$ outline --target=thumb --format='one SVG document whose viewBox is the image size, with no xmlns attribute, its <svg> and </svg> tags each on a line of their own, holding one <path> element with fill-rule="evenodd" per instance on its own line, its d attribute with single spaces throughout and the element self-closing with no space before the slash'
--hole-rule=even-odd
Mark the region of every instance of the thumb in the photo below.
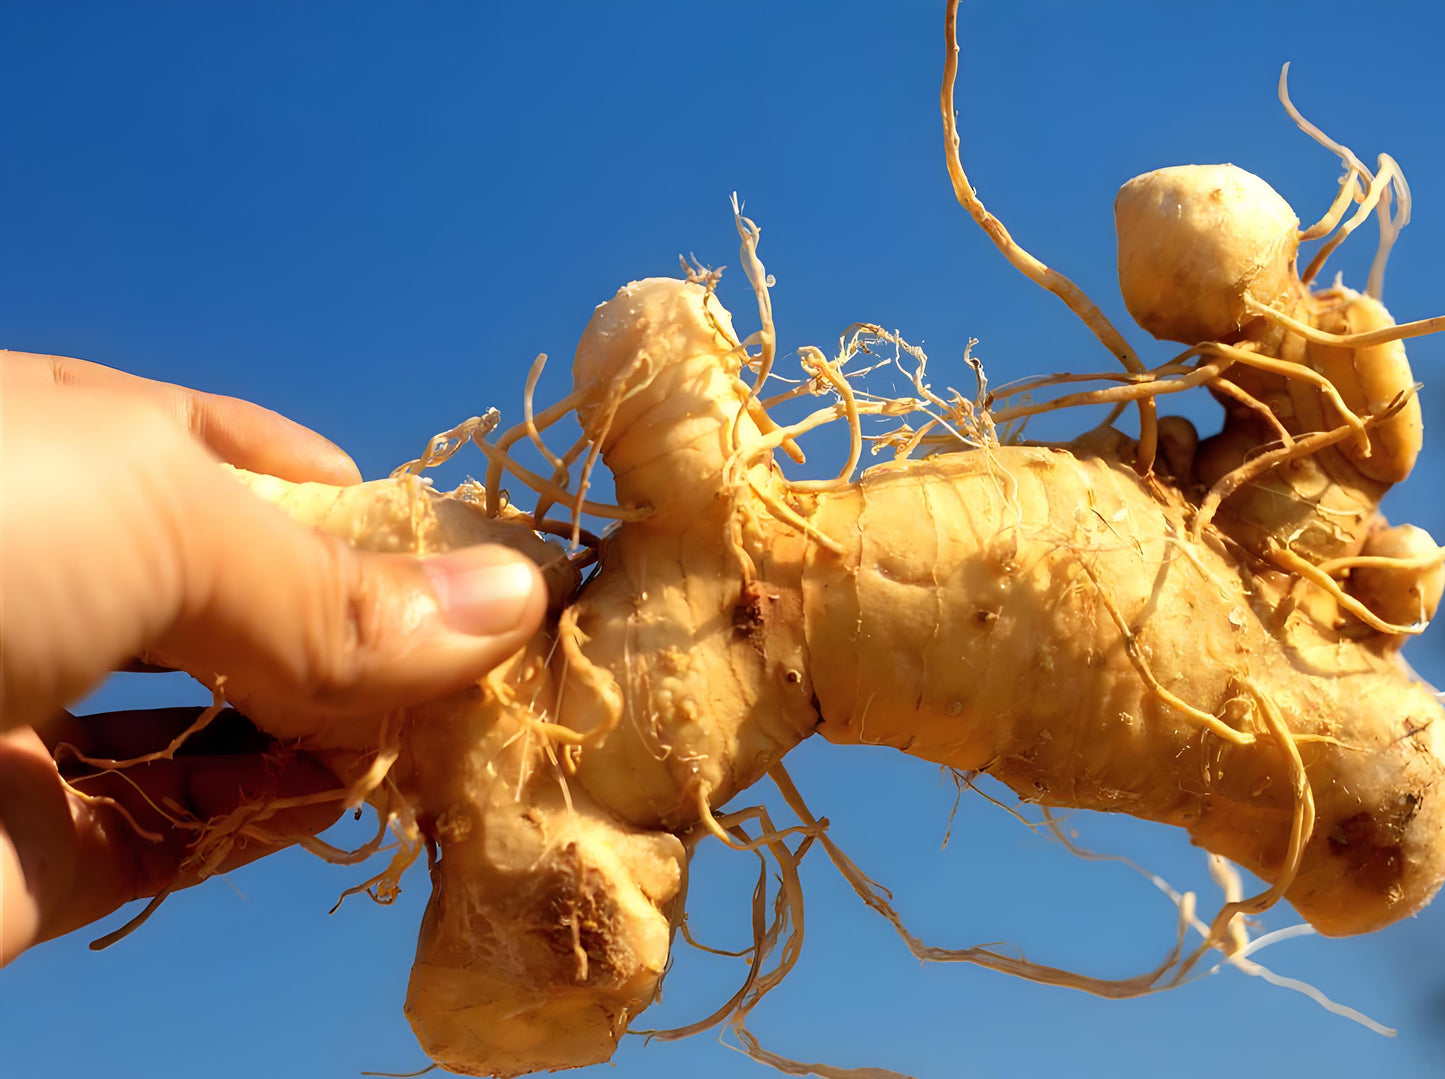
<svg viewBox="0 0 1445 1079">
<path fill-rule="evenodd" d="M 172 663 L 199 675 L 225 675 L 227 696 L 244 713 L 277 737 L 333 747 L 374 743 L 377 724 L 388 711 L 464 688 L 523 646 L 539 627 L 547 605 L 541 574 L 529 560 L 504 545 L 481 545 L 429 558 L 357 551 L 338 539 L 302 527 L 228 477 L 220 476 L 207 459 L 198 494 L 181 499 L 185 506 L 180 555 L 182 594 L 176 618 L 156 642 L 156 650 Z"/>
<path fill-rule="evenodd" d="M 373 745 L 377 719 L 389 710 L 467 686 L 528 640 L 542 621 L 546 599 L 537 569 L 507 547 L 472 547 L 435 559 L 359 552 L 290 520 L 219 469 L 215 458 L 166 412 L 134 397 L 53 391 L 5 395 L 0 437 L 0 594 L 4 595 L 0 679 L 0 726 L 44 723 L 126 658 L 150 650 L 197 676 L 225 675 L 228 694 L 278 737 Z M 371 738 L 357 719 L 371 716 Z"/>
</svg>

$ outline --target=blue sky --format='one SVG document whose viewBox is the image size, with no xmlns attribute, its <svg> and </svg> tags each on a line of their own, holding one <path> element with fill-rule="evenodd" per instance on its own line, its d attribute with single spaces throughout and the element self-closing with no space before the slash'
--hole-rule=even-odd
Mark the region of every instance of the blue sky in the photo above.
<svg viewBox="0 0 1445 1079">
<path fill-rule="evenodd" d="M 941 3 L 532 4 L 44 4 L 0 5 L 0 244 L 0 337 L 9 347 L 67 354 L 264 403 L 332 436 L 374 477 L 415 454 L 429 435 L 493 404 L 515 417 L 528 364 L 539 350 L 558 357 L 542 395 L 563 395 L 565 361 L 593 307 L 631 278 L 675 272 L 678 253 L 737 266 L 728 195 L 737 190 L 762 228 L 782 348 L 830 344 L 854 320 L 897 327 L 948 372 L 971 336 L 994 382 L 1046 370 L 1106 368 L 1108 356 L 1062 306 L 1013 272 L 954 203 L 944 174 L 938 112 Z M 1335 192 L 1337 163 L 1290 124 L 1273 97 L 1279 65 L 1291 59 L 1294 99 L 1311 118 L 1367 159 L 1388 150 L 1408 173 L 1417 209 L 1392 259 L 1384 298 L 1401 320 L 1445 312 L 1438 253 L 1445 245 L 1445 86 L 1438 5 L 1414 1 L 1367 12 L 1345 3 L 964 4 L 959 105 L 965 164 L 984 201 L 1036 255 L 1074 277 L 1121 326 L 1128 324 L 1113 281 L 1112 195 L 1126 178 L 1155 166 L 1230 160 L 1264 176 L 1311 221 Z M 765 1045 L 801 1059 L 887 1066 L 921 1075 L 1314 1073 L 1438 1074 L 1445 1065 L 1445 908 L 1363 940 L 1285 942 L 1260 958 L 1401 1030 L 1387 1041 L 1292 994 L 1230 972 L 1148 1000 L 1111 1003 L 966 967 L 921 967 L 820 860 L 806 869 L 810 927 L 800 968 L 755 1014 Z M 420 875 L 389 910 L 353 898 L 329 919 L 325 911 L 357 874 L 299 855 L 278 857 L 171 899 L 141 932 L 97 955 L 78 937 L 40 947 L 0 975 L 0 1069 L 8 1076 L 354 1076 L 362 1070 L 409 1071 L 425 1064 L 399 1011 L 426 884 Z M 895 755 L 806 744 L 790 758 L 799 784 L 853 858 L 892 889 L 919 934 L 944 945 L 1006 940 L 1041 961 L 1114 977 L 1151 968 L 1172 942 L 1173 907 L 1126 868 L 1077 861 L 975 795 L 964 796 L 942 851 L 954 790 L 931 766 Z M 1201 857 L 1178 832 L 1082 815 L 1070 820 L 1088 846 L 1128 855 L 1213 901 Z M 706 851 L 698 868 L 693 924 L 711 944 L 740 947 L 755 867 L 748 857 Z M 609 1077 L 765 1074 L 706 1034 L 679 1044 L 626 1042 Z M 686 1023 L 725 999 L 744 972 L 681 949 L 655 1023 Z M 1437 434 L 1414 478 L 1386 508 L 1445 537 L 1445 443 Z M 1430 432 L 1445 432 L 1444 340 L 1411 344 Z M 184 683 L 128 678 L 105 689 L 96 708 L 197 699 Z M 1438 628 L 1408 650 L 1423 675 L 1445 683 L 1445 639 Z M 756 325 L 741 274 L 729 271 L 722 292 L 742 328 Z M 1361 238 L 1331 264 L 1359 286 L 1374 243 Z M 1172 352 L 1132 333 L 1147 360 Z"/>
</svg>

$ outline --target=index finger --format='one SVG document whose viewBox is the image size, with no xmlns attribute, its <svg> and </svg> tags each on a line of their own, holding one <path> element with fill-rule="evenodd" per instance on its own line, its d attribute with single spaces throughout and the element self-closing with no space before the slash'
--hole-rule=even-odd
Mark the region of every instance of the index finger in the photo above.
<svg viewBox="0 0 1445 1079">
<path fill-rule="evenodd" d="M 122 393 L 154 401 L 223 460 L 235 466 L 297 482 L 313 481 L 347 485 L 360 481 L 360 472 L 347 454 L 323 436 L 271 410 L 239 398 L 202 392 L 170 383 L 144 378 L 93 362 L 59 356 L 0 351 L 8 381 L 97 392 Z"/>
</svg>

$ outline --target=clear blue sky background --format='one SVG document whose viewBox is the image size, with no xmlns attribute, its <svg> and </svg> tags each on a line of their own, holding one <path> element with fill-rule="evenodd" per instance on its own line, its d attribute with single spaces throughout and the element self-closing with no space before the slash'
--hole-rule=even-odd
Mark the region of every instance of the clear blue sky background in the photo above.
<svg viewBox="0 0 1445 1079">
<path fill-rule="evenodd" d="M 1010 269 L 953 202 L 943 168 L 936 94 L 941 54 L 941 3 L 306 4 L 10 3 L 0 6 L 0 337 L 9 347 L 63 353 L 264 403 L 330 435 L 373 477 L 414 454 L 430 434 L 493 404 L 516 417 L 527 364 L 538 350 L 566 358 L 593 307 L 631 278 L 675 271 L 678 252 L 737 265 L 727 195 L 736 189 L 762 226 L 783 348 L 829 343 L 856 319 L 896 326 L 929 349 L 940 382 L 966 383 L 956 364 L 970 336 L 995 381 L 1048 370 L 1106 368 L 1108 357 L 1064 309 Z M 1296 102 L 1366 159 L 1388 149 L 1409 173 L 1417 212 L 1392 261 L 1385 298 L 1400 319 L 1445 312 L 1439 253 L 1445 246 L 1445 89 L 1438 4 L 1222 3 L 1206 6 L 1100 0 L 1089 4 L 965 4 L 960 104 L 966 164 L 985 201 L 1036 254 L 1070 274 L 1123 325 L 1113 280 L 1112 195 L 1124 179 L 1158 165 L 1229 159 L 1265 176 L 1312 221 L 1331 199 L 1337 163 L 1293 128 L 1273 98 L 1279 64 L 1292 59 Z M 928 1077 L 1000 1075 L 1440 1074 L 1445 1065 L 1445 909 L 1363 940 L 1286 942 L 1260 958 L 1401 1029 L 1387 1041 L 1292 994 L 1230 972 L 1145 1001 L 1110 1003 L 965 967 L 920 967 L 820 861 L 808 871 L 809 931 L 800 968 L 755 1016 L 766 1045 L 805 1060 L 884 1065 Z M 295 854 L 174 897 L 140 933 L 97 955 L 79 937 L 40 947 L 0 975 L 0 1072 L 9 1077 L 345 1076 L 424 1065 L 399 1008 L 426 885 L 420 873 L 390 910 L 354 898 L 328 919 L 327 907 L 359 874 Z M 1122 867 L 1079 862 L 974 795 L 961 800 L 948 849 L 940 850 L 954 793 L 933 767 L 894 755 L 805 744 L 792 758 L 797 779 L 847 850 L 890 887 L 919 934 L 944 945 L 1007 940 L 1039 960 L 1115 977 L 1150 968 L 1172 941 L 1173 907 Z M 1433 442 L 1413 481 L 1388 507 L 1444 536 L 1445 341 L 1412 344 Z M 1085 843 L 1132 856 L 1214 902 L 1199 853 L 1167 829 L 1076 816 Z M 739 947 L 755 867 L 748 857 L 707 851 L 694 890 L 694 925 L 713 944 Z M 764 1075 L 707 1034 L 678 1045 L 626 1042 L 609 1077 Z M 724 1000 L 743 970 L 681 949 L 657 1024 L 688 1022 Z M 101 693 L 97 708 L 196 699 L 187 685 L 129 678 Z M 1445 637 L 1438 628 L 1408 652 L 1425 675 L 1445 682 Z M 730 272 L 722 290 L 744 328 L 756 323 L 740 274 Z M 1358 286 L 1374 240 L 1363 238 L 1336 263 Z M 560 362 L 543 395 L 565 393 Z M 1133 333 L 1150 360 L 1170 353 Z"/>
</svg>

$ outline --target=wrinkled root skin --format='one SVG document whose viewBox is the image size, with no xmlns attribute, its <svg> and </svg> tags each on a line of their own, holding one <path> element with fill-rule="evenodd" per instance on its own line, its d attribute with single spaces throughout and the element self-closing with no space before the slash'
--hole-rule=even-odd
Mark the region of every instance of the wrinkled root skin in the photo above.
<svg viewBox="0 0 1445 1079">
<path fill-rule="evenodd" d="M 1310 739 L 1298 745 L 1314 794 L 1318 821 L 1287 899 L 1321 932 L 1337 935 L 1372 931 L 1422 908 L 1445 877 L 1445 715 L 1434 691 L 1414 678 L 1380 634 L 1343 633 L 1333 603 L 1286 604 L 1284 576 L 1231 558 L 1222 542 L 1189 543 L 1183 499 L 1169 489 L 1148 489 L 1126 465 L 1054 449 L 1001 447 L 871 470 L 854 489 L 819 502 L 814 519 L 828 534 L 863 538 L 849 560 L 816 551 L 804 581 L 810 656 L 824 719 L 819 732 L 837 744 L 885 744 L 957 769 L 987 771 L 1032 803 L 1126 813 L 1185 827 L 1196 842 L 1270 880 L 1278 878 L 1295 803 L 1285 756 L 1262 732 L 1247 686 L 1269 694 L 1293 734 Z M 1126 653 L 1125 636 L 1110 607 L 1128 628 L 1139 654 L 1166 689 L 1199 710 L 1262 735 L 1254 746 L 1227 745 L 1151 691 Z M 917 516 L 926 504 L 935 527 L 920 529 Z"/>
<path fill-rule="evenodd" d="M 558 839 L 553 849 L 535 863 L 477 874 L 449 865 L 445 854 L 434 875 L 434 890 L 421 930 L 405 1008 L 423 1051 L 443 1068 L 466 1075 L 510 1076 L 586 1065 L 610 1059 L 631 1018 L 651 1004 L 666 964 L 670 927 L 649 896 L 633 886 L 601 828 L 578 839 Z M 683 848 L 673 836 L 661 835 L 630 844 L 629 857 L 645 856 L 646 872 L 672 884 L 659 899 L 674 897 Z"/>
</svg>

